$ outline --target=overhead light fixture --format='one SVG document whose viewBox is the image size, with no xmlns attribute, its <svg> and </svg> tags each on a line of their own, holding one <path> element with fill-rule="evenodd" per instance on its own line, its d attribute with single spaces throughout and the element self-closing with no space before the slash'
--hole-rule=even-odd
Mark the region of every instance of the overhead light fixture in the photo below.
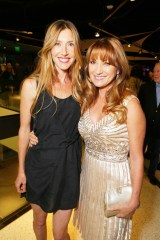
<svg viewBox="0 0 160 240">
<path fill-rule="evenodd" d="M 96 32 L 95 35 L 95 37 L 100 37 L 100 33 L 98 32 Z"/>
<path fill-rule="evenodd" d="M 109 5 L 106 5 L 106 7 L 108 10 L 112 10 L 114 7 L 115 6 L 111 4 L 107 4 Z"/>
<path fill-rule="evenodd" d="M 106 7 L 108 10 L 112 10 L 114 7 L 114 1 L 112 0 L 107 0 Z"/>
<path fill-rule="evenodd" d="M 22 33 L 26 34 L 31 35 L 34 33 L 32 32 L 26 31 L 22 31 Z"/>
<path fill-rule="evenodd" d="M 13 33 L 17 33 L 22 34 L 20 33 L 24 34 L 31 35 L 34 33 L 30 31 L 22 31 L 18 30 L 6 29 L 0 29 L 0 31 L 5 32 Z"/>
</svg>

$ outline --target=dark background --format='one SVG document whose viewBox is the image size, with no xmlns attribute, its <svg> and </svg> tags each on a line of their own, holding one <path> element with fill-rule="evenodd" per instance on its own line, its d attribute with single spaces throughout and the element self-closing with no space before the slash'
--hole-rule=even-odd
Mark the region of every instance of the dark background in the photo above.
<svg viewBox="0 0 160 240">
<path fill-rule="evenodd" d="M 0 21 L 1 35 L 4 34 L 3 29 L 25 31 L 32 31 L 33 35 L 29 37 L 34 38 L 33 44 L 37 45 L 41 45 L 41 40 L 43 40 L 46 28 L 51 22 L 57 19 L 62 18 L 68 19 L 74 22 L 80 33 L 82 39 L 90 39 L 94 38 L 95 29 L 88 24 L 92 24 L 101 28 L 107 32 L 131 41 L 135 39 L 150 35 L 145 42 L 145 47 L 151 51 L 160 52 L 160 19 L 159 0 L 137 0 L 133 2 L 129 0 L 18 0 L 0 0 Z M 108 10 L 106 6 L 111 4 L 115 5 L 112 10 Z M 23 41 L 32 42 L 31 38 L 25 39 L 24 37 Z M 11 32 L 6 34 L 6 37 L 11 38 Z M 103 35 L 107 35 L 107 33 L 103 33 Z M 127 37 L 126 35 L 131 35 Z"/>
<path fill-rule="evenodd" d="M 117 36 L 123 43 L 135 45 L 139 47 L 135 52 L 134 55 L 139 54 L 139 50 L 142 49 L 141 56 L 147 57 L 154 56 L 160 57 L 160 19 L 159 0 L 137 0 L 133 2 L 129 0 L 0 0 L 0 39 L 4 39 L 14 41 L 16 37 L 20 37 L 20 44 L 28 44 L 34 47 L 34 46 L 41 47 L 42 45 L 46 29 L 52 21 L 62 18 L 70 20 L 75 24 L 79 31 L 82 40 L 89 39 L 95 39 L 95 32 L 99 30 L 101 37 L 106 36 Z M 128 50 L 128 56 L 133 55 L 131 50 Z M 4 48 L 2 40 L 0 42 L 0 48 Z M 108 5 L 113 5 L 112 9 L 108 10 Z M 34 32 L 30 35 L 23 32 Z M 143 53 L 145 49 L 147 52 Z"/>
</svg>

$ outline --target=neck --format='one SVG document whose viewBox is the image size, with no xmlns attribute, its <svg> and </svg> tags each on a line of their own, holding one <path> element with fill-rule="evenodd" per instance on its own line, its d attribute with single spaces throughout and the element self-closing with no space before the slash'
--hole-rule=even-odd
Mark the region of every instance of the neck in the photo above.
<svg viewBox="0 0 160 240">
<path fill-rule="evenodd" d="M 68 72 L 63 71 L 59 73 L 58 76 L 58 81 L 56 81 L 62 83 L 60 84 L 67 83 L 69 80 Z"/>
</svg>

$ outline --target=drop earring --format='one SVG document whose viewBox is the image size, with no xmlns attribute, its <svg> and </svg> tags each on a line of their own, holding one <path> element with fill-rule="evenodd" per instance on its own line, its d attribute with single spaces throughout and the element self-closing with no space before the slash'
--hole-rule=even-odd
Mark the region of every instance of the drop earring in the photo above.
<svg viewBox="0 0 160 240">
<path fill-rule="evenodd" d="M 116 79 L 117 81 L 119 77 L 119 73 L 117 73 L 116 75 Z"/>
</svg>

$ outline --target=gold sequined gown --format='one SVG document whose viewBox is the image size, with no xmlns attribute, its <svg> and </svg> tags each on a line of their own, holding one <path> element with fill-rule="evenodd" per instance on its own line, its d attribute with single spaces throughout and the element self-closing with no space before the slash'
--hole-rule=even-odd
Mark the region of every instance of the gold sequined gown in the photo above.
<svg viewBox="0 0 160 240">
<path fill-rule="evenodd" d="M 130 183 L 130 171 L 128 154 L 129 150 L 129 143 L 127 127 L 126 123 L 122 124 L 116 124 L 116 120 L 113 114 L 108 114 L 95 124 L 90 120 L 89 109 L 81 118 L 79 122 L 79 131 L 85 142 L 85 147 L 84 158 L 82 162 L 81 183 L 80 181 L 81 186 L 79 204 L 78 209 L 75 210 L 73 220 L 74 226 L 78 228 L 81 234 L 83 240 L 128 240 L 130 239 L 132 224 L 132 220 L 124 219 L 115 217 L 107 218 L 104 215 L 104 192 L 114 187 L 118 187 Z M 136 97 L 132 95 L 123 100 L 123 104 L 126 106 L 131 99 Z"/>
</svg>

